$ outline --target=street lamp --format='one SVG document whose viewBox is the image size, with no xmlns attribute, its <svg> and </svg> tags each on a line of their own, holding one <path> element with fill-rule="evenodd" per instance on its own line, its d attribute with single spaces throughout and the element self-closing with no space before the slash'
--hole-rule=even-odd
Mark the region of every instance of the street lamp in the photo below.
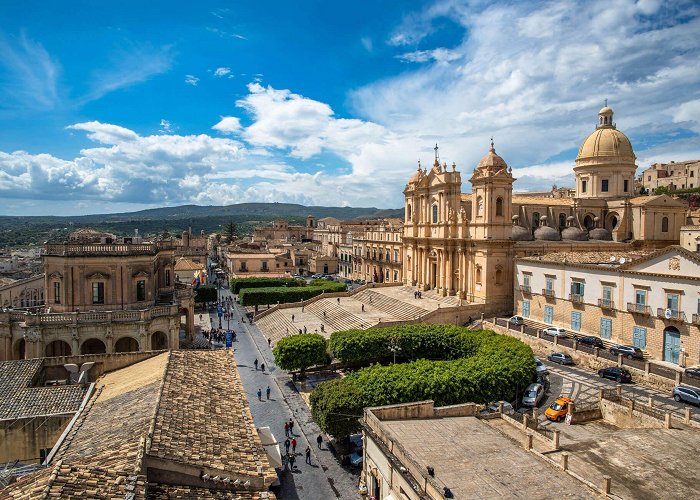
<svg viewBox="0 0 700 500">
<path fill-rule="evenodd" d="M 398 344 L 396 340 L 392 340 L 389 349 L 393 354 L 393 364 L 397 363 L 396 362 L 396 353 L 402 350 L 401 348 Z"/>
</svg>

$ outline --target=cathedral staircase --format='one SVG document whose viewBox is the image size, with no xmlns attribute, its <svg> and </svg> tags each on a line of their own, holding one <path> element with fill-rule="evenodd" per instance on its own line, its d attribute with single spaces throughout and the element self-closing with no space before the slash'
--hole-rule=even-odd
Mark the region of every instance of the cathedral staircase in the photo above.
<svg viewBox="0 0 700 500">
<path fill-rule="evenodd" d="M 399 320 L 410 320 L 415 319 L 425 314 L 429 311 L 422 308 L 369 289 L 366 289 L 354 295 L 353 298 L 373 307 L 389 314 Z"/>
</svg>

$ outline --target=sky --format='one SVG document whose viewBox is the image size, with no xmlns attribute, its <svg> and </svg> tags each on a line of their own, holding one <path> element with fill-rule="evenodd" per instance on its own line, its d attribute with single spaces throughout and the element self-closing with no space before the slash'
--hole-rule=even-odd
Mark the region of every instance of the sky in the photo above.
<svg viewBox="0 0 700 500">
<path fill-rule="evenodd" d="M 617 127 L 631 138 L 640 171 L 652 163 L 700 159 L 700 2 L 634 0 L 505 2 L 456 0 L 420 1 L 197 1 L 50 1 L 0 2 L 0 215 L 70 215 L 129 211 L 182 204 L 219 205 L 248 202 L 288 202 L 312 205 L 396 208 L 403 206 L 403 188 L 419 164 L 430 167 L 437 142 L 441 162 L 456 163 L 468 193 L 470 174 L 493 140 L 497 151 L 513 169 L 516 191 L 548 190 L 552 185 L 573 186 L 573 163 L 581 142 L 593 130 L 605 98 L 614 110 Z"/>
</svg>

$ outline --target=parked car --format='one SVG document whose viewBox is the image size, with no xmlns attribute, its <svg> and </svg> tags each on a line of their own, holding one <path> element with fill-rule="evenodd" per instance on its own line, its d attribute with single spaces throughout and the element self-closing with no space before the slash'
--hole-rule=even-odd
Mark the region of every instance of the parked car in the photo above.
<svg viewBox="0 0 700 500">
<path fill-rule="evenodd" d="M 674 388 L 672 393 L 674 400 L 678 402 L 684 401 L 692 404 L 700 406 L 700 389 L 692 387 L 684 386 L 679 385 Z"/>
<path fill-rule="evenodd" d="M 524 318 L 521 316 L 512 316 L 509 320 L 510 324 L 515 325 L 520 325 L 524 324 Z"/>
<path fill-rule="evenodd" d="M 534 407 L 538 405 L 541 400 L 544 396 L 545 392 L 543 384 L 538 383 L 532 383 L 526 388 L 521 401 L 523 406 Z"/>
<path fill-rule="evenodd" d="M 687 377 L 696 378 L 700 378 L 700 366 L 696 366 L 698 367 L 692 367 L 686 368 L 684 375 Z"/>
<path fill-rule="evenodd" d="M 539 358 L 535 357 L 536 369 L 536 374 L 538 377 L 543 375 L 548 374 L 548 369 L 547 367 Z"/>
<path fill-rule="evenodd" d="M 644 355 L 642 350 L 638 348 L 632 346 L 622 345 L 617 345 L 610 348 L 610 352 L 613 354 L 621 354 L 626 357 L 630 359 L 637 359 L 644 360 Z"/>
<path fill-rule="evenodd" d="M 631 382 L 632 378 L 631 374 L 627 369 L 618 367 L 609 367 L 598 370 L 598 374 L 601 378 L 605 378 L 615 380 L 618 382 Z"/>
<path fill-rule="evenodd" d="M 479 412 L 483 415 L 493 413 L 497 413 L 499 408 L 499 402 L 494 402 Z M 512 415 L 516 412 L 511 403 L 504 401 L 503 404 L 503 413 L 507 415 Z"/>
<path fill-rule="evenodd" d="M 556 399 L 545 412 L 545 416 L 548 420 L 553 421 L 559 422 L 563 420 L 568 412 L 569 405 L 573 403 L 573 399 L 566 397 L 561 397 Z"/>
<path fill-rule="evenodd" d="M 541 332 L 543 333 L 550 336 L 554 336 L 562 338 L 564 338 L 568 336 L 566 331 L 564 328 L 558 327 L 549 327 L 545 329 Z"/>
<path fill-rule="evenodd" d="M 314 274 L 310 277 L 313 279 L 318 279 L 322 277 L 322 274 L 318 273 L 316 274 Z"/>
<path fill-rule="evenodd" d="M 602 340 L 598 337 L 592 336 L 584 336 L 577 339 L 578 343 L 591 346 L 592 347 L 604 348 L 604 344 Z"/>
<path fill-rule="evenodd" d="M 555 352 L 548 355 L 548 360 L 557 363 L 564 365 L 573 365 L 574 363 L 573 359 L 570 355 L 560 352 Z"/>
</svg>

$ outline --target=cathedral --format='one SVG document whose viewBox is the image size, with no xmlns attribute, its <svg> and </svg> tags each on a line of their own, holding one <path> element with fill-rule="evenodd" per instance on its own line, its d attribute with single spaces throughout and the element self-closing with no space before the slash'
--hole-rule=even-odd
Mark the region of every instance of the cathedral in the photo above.
<svg viewBox="0 0 700 500">
<path fill-rule="evenodd" d="M 453 295 L 470 302 L 479 302 L 487 305 L 486 311 L 512 308 L 513 290 L 513 261 L 515 257 L 562 251 L 615 251 L 643 247 L 658 248 L 678 243 L 680 227 L 686 223 L 687 209 L 684 203 L 667 195 L 640 196 L 635 191 L 636 158 L 630 141 L 615 125 L 612 108 L 606 106 L 599 111 L 595 130 L 583 141 L 575 161 L 575 189 L 560 197 L 513 193 L 514 177 L 505 160 L 496 153 L 493 142 L 489 151 L 479 162 L 470 177 L 471 193 L 462 193 L 462 179 L 456 165 L 440 164 L 437 154 L 431 170 L 418 168 L 405 187 L 405 216 L 403 240 L 403 275 L 406 283 L 424 290 L 434 290 L 442 296 Z"/>
</svg>

